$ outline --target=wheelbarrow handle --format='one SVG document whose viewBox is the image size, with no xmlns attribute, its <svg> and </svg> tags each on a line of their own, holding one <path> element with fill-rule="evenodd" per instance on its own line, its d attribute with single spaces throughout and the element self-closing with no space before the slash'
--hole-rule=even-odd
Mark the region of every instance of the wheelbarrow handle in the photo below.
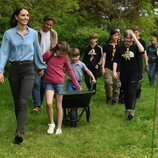
<svg viewBox="0 0 158 158">
<path fill-rule="evenodd" d="M 94 86 L 94 83 L 92 81 L 90 90 L 93 91 L 94 89 L 93 90 Z"/>
</svg>

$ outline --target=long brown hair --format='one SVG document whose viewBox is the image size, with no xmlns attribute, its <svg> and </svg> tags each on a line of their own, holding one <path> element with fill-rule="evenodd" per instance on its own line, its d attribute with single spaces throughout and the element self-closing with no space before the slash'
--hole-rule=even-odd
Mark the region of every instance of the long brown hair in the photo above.
<svg viewBox="0 0 158 158">
<path fill-rule="evenodd" d="M 70 47 L 68 43 L 69 42 L 63 41 L 62 42 L 57 44 L 53 49 L 52 47 L 51 51 L 54 53 L 57 51 L 63 51 L 67 53 L 68 55 L 70 51 Z"/>
<path fill-rule="evenodd" d="M 29 9 L 25 6 L 23 7 L 17 8 L 13 13 L 10 19 L 10 25 L 11 27 L 15 27 L 17 25 L 17 21 L 15 17 L 15 15 L 18 16 L 21 10 L 25 9 L 26 10 L 29 12 Z M 30 26 L 30 24 L 28 21 L 28 26 Z"/>
</svg>

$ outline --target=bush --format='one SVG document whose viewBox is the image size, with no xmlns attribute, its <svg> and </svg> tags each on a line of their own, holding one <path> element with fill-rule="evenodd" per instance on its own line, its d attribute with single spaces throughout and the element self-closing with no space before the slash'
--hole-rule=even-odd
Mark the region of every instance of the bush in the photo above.
<svg viewBox="0 0 158 158">
<path fill-rule="evenodd" d="M 94 32 L 98 34 L 99 37 L 98 42 L 101 46 L 103 45 L 104 41 L 106 41 L 108 37 L 109 36 L 107 31 L 100 28 L 94 27 L 93 28 L 90 26 L 87 26 L 83 27 L 79 27 L 74 31 L 68 32 L 67 29 L 63 28 L 58 31 L 59 38 L 60 42 L 61 40 L 65 40 L 69 42 L 71 46 L 72 47 L 76 47 L 80 49 L 82 55 L 82 51 L 84 47 L 88 44 L 88 38 L 90 34 Z"/>
</svg>

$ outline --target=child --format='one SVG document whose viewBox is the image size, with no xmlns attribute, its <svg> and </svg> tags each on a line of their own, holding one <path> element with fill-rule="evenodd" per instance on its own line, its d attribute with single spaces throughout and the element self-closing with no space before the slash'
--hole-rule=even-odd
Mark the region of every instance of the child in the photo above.
<svg viewBox="0 0 158 158">
<path fill-rule="evenodd" d="M 56 133 L 57 135 L 62 134 L 62 129 L 61 131 L 63 115 L 62 106 L 62 101 L 64 89 L 64 71 L 65 69 L 71 79 L 76 88 L 76 89 L 80 89 L 80 86 L 76 79 L 76 78 L 71 68 L 69 61 L 68 55 L 67 55 L 69 51 L 69 44 L 65 41 L 58 44 L 52 49 L 45 52 L 43 56 L 44 61 L 47 63 L 47 68 L 45 72 L 46 93 L 46 105 L 49 121 L 49 127 L 47 131 L 48 134 L 53 134 L 54 132 L 55 125 L 53 115 L 53 111 L 52 107 L 54 96 L 55 94 L 56 99 L 57 119 L 57 126 Z"/>
<path fill-rule="evenodd" d="M 120 47 L 119 52 L 114 56 L 113 63 L 113 76 L 114 78 L 118 78 L 117 69 L 119 63 L 120 65 L 120 78 L 124 95 L 125 112 L 129 120 L 133 119 L 135 113 L 135 109 L 136 95 L 138 84 L 141 77 L 141 70 L 139 66 L 139 60 L 138 55 L 144 52 L 144 48 L 137 38 L 132 30 L 126 30 L 123 43 Z"/>
<path fill-rule="evenodd" d="M 102 73 L 104 80 L 104 85 L 106 97 L 106 103 L 115 105 L 114 104 L 118 103 L 120 91 L 120 87 L 121 85 L 119 76 L 117 79 L 113 78 L 113 60 L 116 53 L 118 53 L 119 49 L 119 41 L 118 43 L 119 36 L 119 32 L 117 30 L 113 29 L 112 31 L 111 29 L 109 40 L 104 44 L 103 49 L 102 66 Z M 117 72 L 119 74 L 120 74 L 119 69 L 118 67 Z"/>
<path fill-rule="evenodd" d="M 83 61 L 87 67 L 93 74 L 96 80 L 97 80 L 98 75 L 99 75 L 101 63 L 101 60 L 103 52 L 102 48 L 99 44 L 98 46 L 98 35 L 96 33 L 92 33 L 91 35 L 90 33 L 89 39 L 89 43 L 84 49 L 83 58 L 82 62 Z M 87 86 L 90 91 L 91 88 L 90 77 L 87 75 L 85 75 L 85 81 Z M 96 84 L 94 84 L 93 88 L 95 91 L 96 93 Z"/>
<path fill-rule="evenodd" d="M 92 83 L 96 83 L 96 80 L 93 74 L 92 73 L 83 62 L 79 60 L 80 58 L 80 53 L 79 49 L 75 48 L 72 48 L 70 51 L 70 55 L 72 62 L 71 67 L 77 79 L 79 84 L 81 85 L 82 78 L 83 74 L 83 71 L 86 72 L 87 75 L 92 79 Z M 73 107 L 72 107 L 70 111 L 71 125 L 72 127 L 76 127 L 76 123 L 77 111 L 77 107 L 75 106 Z M 68 77 L 67 86 L 67 90 L 70 91 L 75 91 L 76 89 L 76 88 L 71 79 L 69 78 Z"/>
</svg>

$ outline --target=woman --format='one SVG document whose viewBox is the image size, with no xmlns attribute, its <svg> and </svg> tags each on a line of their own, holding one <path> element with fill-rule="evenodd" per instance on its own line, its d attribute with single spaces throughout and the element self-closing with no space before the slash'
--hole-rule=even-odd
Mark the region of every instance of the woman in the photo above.
<svg viewBox="0 0 158 158">
<path fill-rule="evenodd" d="M 15 10 L 12 15 L 10 21 L 11 28 L 5 32 L 3 38 L 0 51 L 0 83 L 2 84 L 4 81 L 4 74 L 3 76 L 5 66 L 7 61 L 11 61 L 11 64 L 9 72 L 9 81 L 14 102 L 16 120 L 17 122 L 17 126 L 14 141 L 15 144 L 19 144 L 23 142 L 24 128 L 25 123 L 26 121 L 28 104 L 28 100 L 30 95 L 32 91 L 34 80 L 34 75 L 33 60 L 38 68 L 38 74 L 42 76 L 43 74 L 43 69 L 45 69 L 45 65 L 42 60 L 41 54 L 39 49 L 37 32 L 29 27 L 29 12 L 27 8 L 26 7 L 22 7 Z"/>
<path fill-rule="evenodd" d="M 120 78 L 123 90 L 124 95 L 125 111 L 129 120 L 130 120 L 134 117 L 135 109 L 136 94 L 138 83 L 140 79 L 141 75 L 141 69 L 139 59 L 139 55 L 144 52 L 144 48 L 136 37 L 132 30 L 127 30 L 125 33 L 124 43 L 123 44 L 120 48 L 119 53 L 116 54 L 113 61 L 114 61 L 113 66 L 113 74 L 114 78 L 117 78 L 118 76 L 117 71 L 116 73 L 118 63 L 120 63 Z"/>
<path fill-rule="evenodd" d="M 158 57 L 158 50 L 157 43 L 158 45 L 157 40 L 157 38 L 156 37 L 152 37 L 151 41 L 151 45 L 148 46 L 147 49 L 148 62 L 149 68 L 148 75 L 150 86 L 152 87 L 154 86 L 155 78 L 157 70 L 158 64 L 157 65 Z"/>
</svg>

